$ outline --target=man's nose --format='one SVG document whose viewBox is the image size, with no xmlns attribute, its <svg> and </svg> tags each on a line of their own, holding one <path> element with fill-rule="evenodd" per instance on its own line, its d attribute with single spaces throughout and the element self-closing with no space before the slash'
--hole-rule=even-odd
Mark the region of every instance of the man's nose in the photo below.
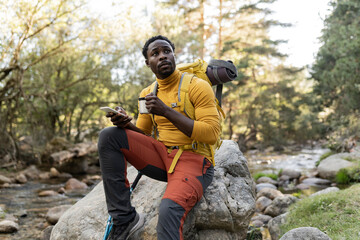
<svg viewBox="0 0 360 240">
<path fill-rule="evenodd" d="M 160 60 L 163 60 L 167 58 L 166 56 L 167 55 L 163 53 L 165 52 L 161 52 L 159 53 L 160 57 Z"/>
</svg>

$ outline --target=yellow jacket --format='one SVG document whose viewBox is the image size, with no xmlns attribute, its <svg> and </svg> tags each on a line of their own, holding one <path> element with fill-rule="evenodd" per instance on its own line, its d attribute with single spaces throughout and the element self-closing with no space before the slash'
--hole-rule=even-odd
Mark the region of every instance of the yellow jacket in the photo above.
<svg viewBox="0 0 360 240">
<path fill-rule="evenodd" d="M 195 116 L 192 134 L 190 138 L 175 127 L 169 120 L 164 117 L 155 115 L 154 119 L 157 125 L 159 140 L 167 146 L 172 146 L 191 145 L 194 139 L 195 140 L 202 143 L 213 145 L 218 139 L 221 131 L 219 114 L 216 107 L 215 97 L 211 86 L 205 81 L 199 78 L 194 77 L 189 86 L 189 98 L 195 109 Z M 165 79 L 155 79 L 158 83 L 158 90 L 157 95 L 167 106 L 171 107 L 171 103 L 176 103 L 177 101 L 178 89 L 181 76 L 181 72 L 176 69 L 172 75 Z M 139 114 L 136 126 L 149 135 L 151 135 L 153 124 L 150 114 Z M 140 97 L 144 97 L 154 90 L 149 86 L 140 92 Z M 211 158 L 211 153 L 209 152 L 206 156 L 207 158 Z M 180 111 L 178 107 L 175 107 L 174 110 Z M 186 114 L 182 112 L 182 114 L 186 116 Z"/>
</svg>

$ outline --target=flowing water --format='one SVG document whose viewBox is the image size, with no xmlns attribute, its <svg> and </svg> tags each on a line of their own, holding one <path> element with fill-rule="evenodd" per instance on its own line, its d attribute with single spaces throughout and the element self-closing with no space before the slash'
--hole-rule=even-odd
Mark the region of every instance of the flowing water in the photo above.
<svg viewBox="0 0 360 240">
<path fill-rule="evenodd" d="M 49 208 L 56 206 L 67 204 L 74 204 L 91 190 L 91 187 L 85 191 L 79 191 L 72 193 L 62 194 L 50 197 L 39 197 L 38 192 L 45 190 L 53 190 L 57 191 L 59 188 L 64 186 L 64 182 L 57 180 L 50 179 L 45 182 L 34 181 L 12 188 L 4 188 L 0 189 L 0 206 L 8 213 L 17 216 L 19 220 L 19 231 L 11 234 L 0 234 L 0 240 L 33 240 L 40 239 L 42 230 L 48 226 L 45 219 L 45 216 Z M 249 168 L 252 174 L 259 172 L 268 171 L 276 173 L 281 169 L 288 168 L 305 172 L 309 172 L 313 170 L 316 162 L 320 157 L 324 153 L 329 150 L 321 148 L 305 148 L 299 151 L 288 153 L 281 153 L 252 151 L 246 152 Z"/>
<path fill-rule="evenodd" d="M 260 153 L 258 150 L 252 151 L 248 151 L 245 155 L 248 161 L 248 164 L 250 171 L 252 174 L 260 172 L 269 172 L 278 173 L 282 169 L 290 169 L 297 170 L 305 174 L 310 172 L 314 170 L 316 162 L 321 158 L 319 157 L 330 150 L 324 148 L 318 147 L 312 148 L 304 148 L 300 150 L 296 151 L 280 153 L 272 152 L 264 152 Z"/>
<path fill-rule="evenodd" d="M 56 191 L 60 188 L 64 186 L 64 182 L 60 182 L 57 180 L 50 179 L 45 182 L 31 181 L 17 187 L 0 189 L 0 205 L 5 212 L 16 216 L 19 220 L 19 231 L 11 234 L 0 234 L 0 240 L 33 240 L 40 239 L 42 230 L 48 226 L 45 217 L 48 210 L 53 207 L 68 204 L 73 205 L 90 191 L 91 191 L 91 188 L 75 192 L 46 197 L 38 197 L 38 192 L 46 190 L 52 190 Z"/>
</svg>

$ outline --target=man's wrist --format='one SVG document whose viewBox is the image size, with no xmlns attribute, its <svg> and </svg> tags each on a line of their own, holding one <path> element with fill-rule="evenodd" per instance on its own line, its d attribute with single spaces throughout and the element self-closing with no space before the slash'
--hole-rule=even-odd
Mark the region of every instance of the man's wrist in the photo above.
<svg viewBox="0 0 360 240">
<path fill-rule="evenodd" d="M 166 118 L 167 118 L 171 115 L 174 110 L 171 108 L 167 106 L 164 112 L 163 116 Z"/>
</svg>

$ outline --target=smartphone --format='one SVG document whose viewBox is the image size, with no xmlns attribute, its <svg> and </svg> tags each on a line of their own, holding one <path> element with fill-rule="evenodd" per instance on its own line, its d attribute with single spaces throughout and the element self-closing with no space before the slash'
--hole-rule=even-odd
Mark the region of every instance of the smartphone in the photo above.
<svg viewBox="0 0 360 240">
<path fill-rule="evenodd" d="M 100 111 L 101 110 L 107 113 L 111 112 L 117 114 L 119 114 L 125 116 L 124 114 L 116 110 L 109 107 L 100 107 Z"/>
</svg>

